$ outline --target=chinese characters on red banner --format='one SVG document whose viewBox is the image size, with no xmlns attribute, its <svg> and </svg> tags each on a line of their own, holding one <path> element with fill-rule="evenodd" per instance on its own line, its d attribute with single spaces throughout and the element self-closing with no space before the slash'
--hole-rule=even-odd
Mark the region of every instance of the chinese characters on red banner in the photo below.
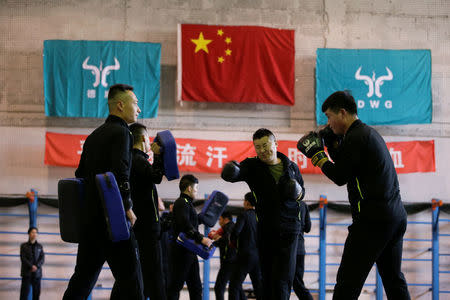
<svg viewBox="0 0 450 300">
<path fill-rule="evenodd" d="M 230 160 L 234 160 L 241 161 L 247 157 L 251 157 L 256 155 L 251 141 L 223 141 L 177 138 L 177 160 L 180 172 L 220 173 L 225 163 Z M 394 162 L 395 167 L 398 173 L 430 172 L 435 172 L 435 164 L 434 141 L 420 141 L 388 142 L 387 146 Z M 77 167 L 78 165 L 84 142 L 86 135 L 77 135 L 46 132 L 45 164 L 49 165 Z M 303 174 L 320 174 L 321 172 L 319 168 L 313 166 L 309 160 L 296 148 L 297 141 L 278 141 L 278 150 L 286 155 L 299 166 L 300 170 Z"/>
</svg>

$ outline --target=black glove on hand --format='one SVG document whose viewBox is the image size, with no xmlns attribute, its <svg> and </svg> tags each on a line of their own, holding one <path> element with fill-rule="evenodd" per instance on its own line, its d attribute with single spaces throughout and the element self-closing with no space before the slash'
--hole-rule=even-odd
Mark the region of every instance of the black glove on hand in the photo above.
<svg viewBox="0 0 450 300">
<path fill-rule="evenodd" d="M 289 199 L 294 199 L 299 201 L 303 199 L 304 195 L 304 191 L 302 187 L 297 181 L 297 180 L 293 178 L 289 178 L 283 185 L 283 191 L 285 196 Z"/>
<path fill-rule="evenodd" d="M 327 147 L 328 152 L 332 159 L 335 160 L 338 154 L 338 149 L 342 141 L 342 136 L 336 135 L 329 126 L 327 126 L 319 131 L 319 136 L 322 138 L 324 146 Z"/>
<path fill-rule="evenodd" d="M 240 175 L 240 164 L 237 162 L 233 160 L 226 163 L 222 171 L 221 176 L 225 181 L 232 182 L 236 182 L 238 179 Z"/>
<path fill-rule="evenodd" d="M 311 159 L 312 165 L 321 167 L 329 159 L 324 151 L 322 140 L 318 133 L 314 132 L 310 132 L 310 133 L 304 136 L 299 140 L 297 144 L 297 148 L 306 156 Z"/>
</svg>

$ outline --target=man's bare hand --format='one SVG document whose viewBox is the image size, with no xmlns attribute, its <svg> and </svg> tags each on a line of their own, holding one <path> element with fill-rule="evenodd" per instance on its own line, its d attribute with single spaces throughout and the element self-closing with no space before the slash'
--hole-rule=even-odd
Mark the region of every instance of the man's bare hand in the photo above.
<svg viewBox="0 0 450 300">
<path fill-rule="evenodd" d="M 151 145 L 151 150 L 153 153 L 158 155 L 161 154 L 161 147 L 155 142 L 154 141 Z"/>
<path fill-rule="evenodd" d="M 202 241 L 200 242 L 204 245 L 208 247 L 208 248 L 212 246 L 213 240 L 210 239 L 206 237 L 203 237 Z"/>
<path fill-rule="evenodd" d="M 137 218 L 132 209 L 130 209 L 126 211 L 127 218 L 130 220 L 131 224 L 131 226 L 134 226 L 135 222 L 136 222 Z"/>
<path fill-rule="evenodd" d="M 33 265 L 31 269 L 31 272 L 36 272 L 38 268 L 36 267 L 38 266 Z"/>
</svg>

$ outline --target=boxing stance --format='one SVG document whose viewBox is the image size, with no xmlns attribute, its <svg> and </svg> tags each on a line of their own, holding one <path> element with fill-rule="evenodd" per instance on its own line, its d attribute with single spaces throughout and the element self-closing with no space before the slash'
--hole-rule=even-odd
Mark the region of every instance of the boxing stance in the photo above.
<svg viewBox="0 0 450 300">
<path fill-rule="evenodd" d="M 263 299 L 289 299 L 294 275 L 298 235 L 300 231 L 299 206 L 304 194 L 303 180 L 297 165 L 291 161 L 283 154 L 277 151 L 278 144 L 272 132 L 267 129 L 262 128 L 253 133 L 253 144 L 258 157 L 248 158 L 240 163 L 234 161 L 228 162 L 224 167 L 221 175 L 224 180 L 231 182 L 245 181 L 249 186 L 255 197 L 256 203 L 256 215 L 258 222 L 258 246 L 263 282 Z"/>
<path fill-rule="evenodd" d="M 174 300 L 179 298 L 179 294 L 186 281 L 190 300 L 202 300 L 202 286 L 199 271 L 199 264 L 197 255 L 178 244 L 174 239 L 170 245 L 169 254 L 170 258 L 169 263 L 170 272 L 168 290 L 168 300 Z M 173 230 L 175 240 L 182 231 L 188 238 L 189 238 L 200 244 L 210 247 L 213 241 L 198 232 L 198 216 L 193 205 L 193 203 L 198 191 L 198 179 L 190 173 L 182 177 L 179 184 L 181 194 L 179 198 L 175 201 L 173 209 Z"/>
<path fill-rule="evenodd" d="M 357 299 L 372 266 L 376 262 L 388 299 L 402 300 L 410 298 L 405 278 L 401 270 L 403 236 L 406 230 L 407 216 L 400 196 L 399 183 L 392 159 L 384 141 L 377 131 L 360 121 L 357 115 L 357 107 L 353 96 L 347 91 L 338 91 L 329 96 L 323 104 L 322 109 L 328 119 L 328 127 L 319 133 L 311 132 L 300 139 L 297 146 L 300 151 L 310 158 L 312 163 L 320 168 L 325 175 L 339 186 L 347 184 L 348 195 L 352 213 L 353 222 L 349 227 L 341 262 L 338 270 L 336 283 L 333 296 L 334 300 L 346 300 Z M 325 144 L 333 162 L 330 161 L 324 151 Z"/>
<path fill-rule="evenodd" d="M 133 229 L 138 243 L 144 286 L 144 296 L 153 300 L 166 300 L 165 278 L 163 272 L 161 244 L 160 243 L 161 227 L 158 208 L 159 207 L 158 194 L 155 184 L 159 184 L 162 180 L 164 172 L 164 168 L 159 145 L 155 142 L 150 145 L 148 132 L 145 125 L 138 123 L 134 123 L 130 127 L 134 142 L 132 153 L 132 165 L 130 175 L 131 198 L 133 202 L 133 209 L 137 217 L 137 219 Z M 153 165 L 148 162 L 148 153 L 151 149 L 153 153 Z"/>
<path fill-rule="evenodd" d="M 140 263 L 138 257 L 137 245 L 132 228 L 129 239 L 118 242 L 112 242 L 109 237 L 104 211 L 95 181 L 95 175 L 111 171 L 117 180 L 127 217 L 133 225 L 136 221 L 136 217 L 132 209 L 132 202 L 130 198 L 130 188 L 129 179 L 133 139 L 127 124 L 135 122 L 139 113 L 138 100 L 133 92 L 133 87 L 121 84 L 117 84 L 110 87 L 108 95 L 108 105 L 110 114 L 104 123 L 88 136 L 84 144 L 79 165 L 75 173 L 76 177 L 85 179 L 86 195 L 83 214 L 81 239 L 79 243 L 75 271 L 71 278 L 63 299 L 86 299 L 90 294 L 96 282 L 105 261 L 107 261 L 115 280 L 110 299 L 143 299 L 143 289 Z"/>
</svg>

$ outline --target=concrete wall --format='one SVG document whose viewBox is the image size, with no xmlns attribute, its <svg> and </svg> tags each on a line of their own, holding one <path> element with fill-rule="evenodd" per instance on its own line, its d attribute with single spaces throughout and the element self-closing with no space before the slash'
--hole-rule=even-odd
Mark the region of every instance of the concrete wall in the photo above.
<svg viewBox="0 0 450 300">
<path fill-rule="evenodd" d="M 44 166 L 43 161 L 45 131 L 88 133 L 104 121 L 99 119 L 45 117 L 44 110 L 42 64 L 43 39 L 121 40 L 158 42 L 162 44 L 161 95 L 158 118 L 143 120 L 152 130 L 171 129 L 179 137 L 234 139 L 250 139 L 253 130 L 263 126 L 273 129 L 279 137 L 297 140 L 303 133 L 316 128 L 314 113 L 314 82 L 315 52 L 318 47 L 407 49 L 432 49 L 433 124 L 425 125 L 385 126 L 377 127 L 387 140 L 436 139 L 437 173 L 400 175 L 403 198 L 408 201 L 427 201 L 432 197 L 447 198 L 448 188 L 444 183 L 449 163 L 446 154 L 450 148 L 449 140 L 450 134 L 450 105 L 447 99 L 450 94 L 450 3 L 444 0 L 408 1 L 369 0 L 365 1 L 345 0 L 332 1 L 264 0 L 237 1 L 197 0 L 186 1 L 174 0 L 141 0 L 81 1 L 55 0 L 50 1 L 1 1 L 0 16 L 0 123 L 1 129 L 0 154 L 0 194 L 22 193 L 30 187 L 38 188 L 42 194 L 55 195 L 57 179 L 73 175 L 73 169 Z M 295 89 L 296 103 L 293 107 L 253 104 L 176 103 L 176 32 L 178 23 L 192 23 L 238 25 L 261 25 L 295 29 L 296 57 L 296 84 Z M 320 193 L 328 193 L 331 199 L 346 199 L 345 189 L 337 188 L 321 175 L 305 175 L 309 199 L 316 199 Z M 216 179 L 217 175 L 199 175 L 207 188 L 205 193 L 215 186 L 226 188 L 235 197 L 240 197 L 246 186 L 230 186 Z M 163 196 L 176 197 L 176 188 L 164 182 L 160 189 Z M 417 182 L 425 184 L 429 189 L 418 188 Z"/>
</svg>

